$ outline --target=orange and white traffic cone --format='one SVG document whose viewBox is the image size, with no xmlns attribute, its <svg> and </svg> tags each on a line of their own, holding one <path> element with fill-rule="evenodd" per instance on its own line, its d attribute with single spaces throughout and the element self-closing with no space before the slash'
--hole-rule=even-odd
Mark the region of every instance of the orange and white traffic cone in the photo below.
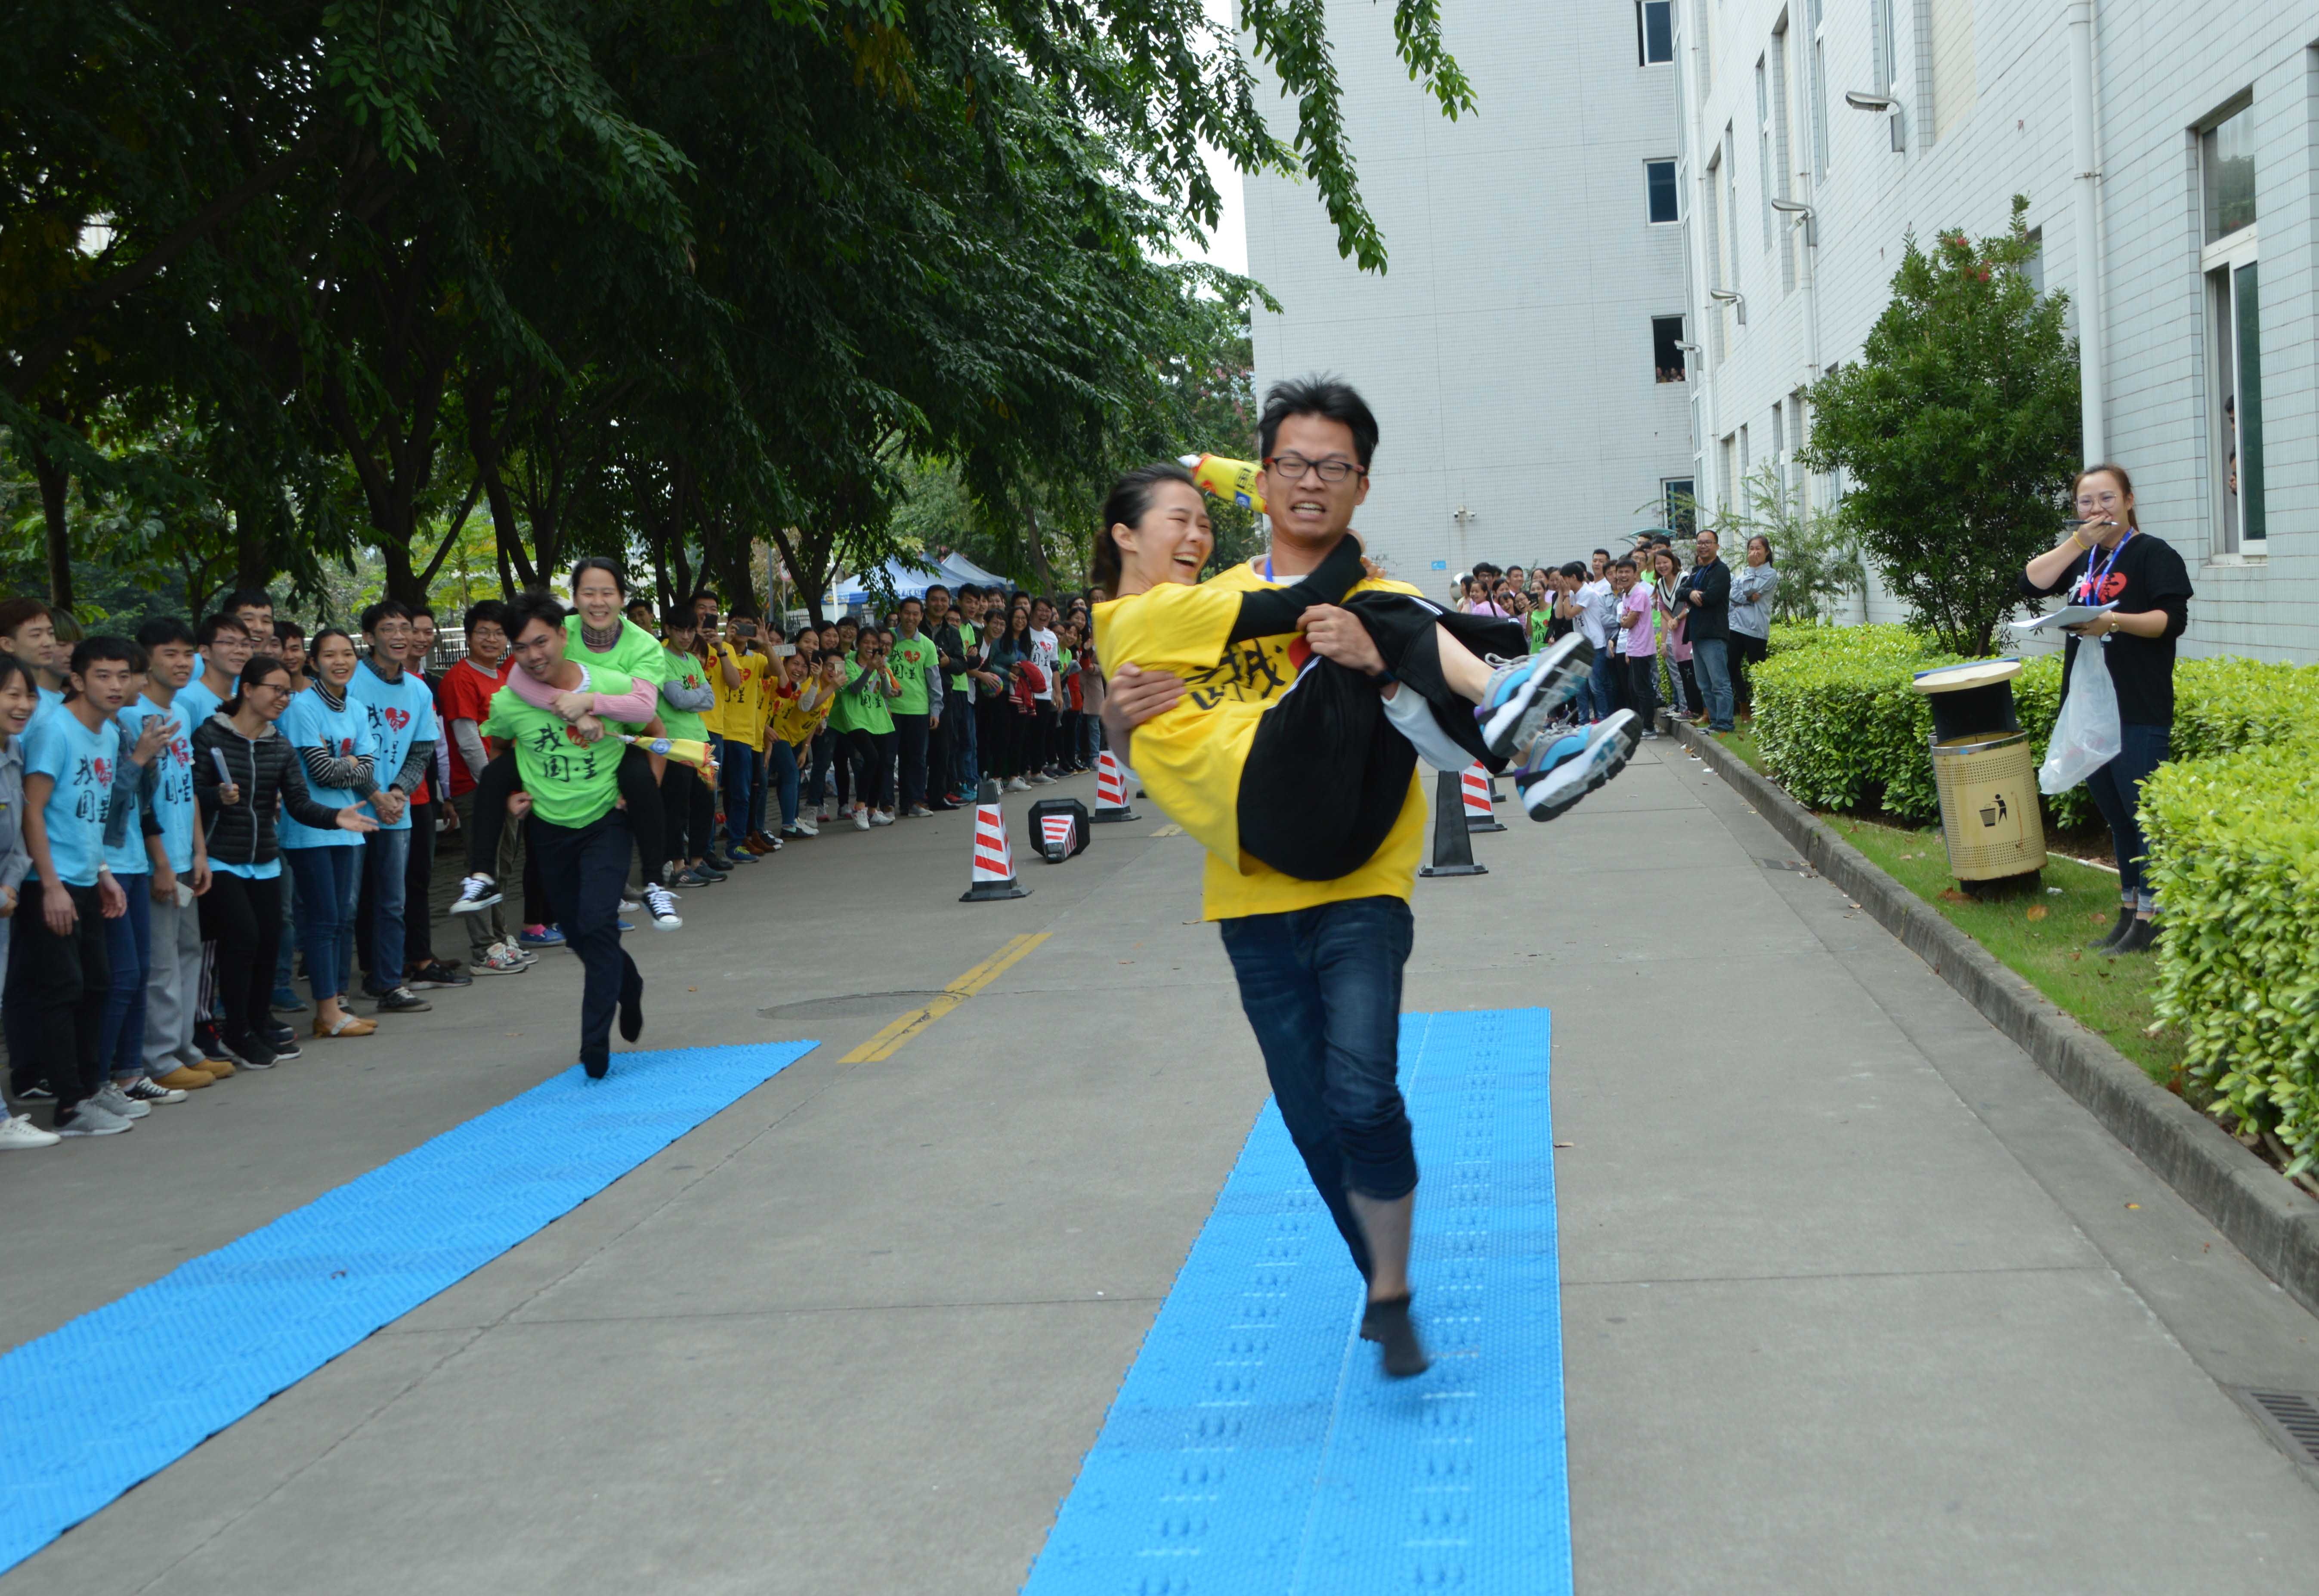
<svg viewBox="0 0 2319 1596">
<path fill-rule="evenodd" d="M 1133 822 L 1142 818 L 1129 807 L 1123 768 L 1110 750 L 1099 751 L 1096 771 L 1096 801 L 1089 819 L 1094 823 Z"/>
<path fill-rule="evenodd" d="M 1502 832 L 1507 829 L 1503 824 L 1496 821 L 1492 809 L 1489 776 L 1478 762 L 1466 766 L 1461 774 L 1462 804 L 1466 818 L 1468 833 Z"/>
<path fill-rule="evenodd" d="M 1018 898 L 1029 895 L 1029 890 L 1021 887 L 1015 878 L 997 781 L 986 778 L 979 793 L 975 812 L 970 888 L 959 900 L 964 903 Z"/>
</svg>

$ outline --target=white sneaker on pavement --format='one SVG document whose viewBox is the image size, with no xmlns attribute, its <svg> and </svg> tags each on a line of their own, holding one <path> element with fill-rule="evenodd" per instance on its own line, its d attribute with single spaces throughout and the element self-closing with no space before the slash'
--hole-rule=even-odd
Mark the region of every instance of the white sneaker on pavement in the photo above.
<svg viewBox="0 0 2319 1596">
<path fill-rule="evenodd" d="M 471 960 L 469 968 L 475 975 L 493 975 L 521 972 L 529 968 L 529 961 L 504 942 L 493 943 L 482 958 Z"/>
<path fill-rule="evenodd" d="M 0 1119 L 0 1150 L 21 1150 L 55 1146 L 60 1139 L 57 1134 L 41 1129 L 23 1114 Z"/>
<path fill-rule="evenodd" d="M 134 1127 L 129 1119 L 110 1113 L 96 1105 L 92 1098 L 79 1104 L 66 1116 L 61 1116 L 55 1133 L 60 1137 L 82 1137 L 108 1136 L 126 1132 Z"/>
<path fill-rule="evenodd" d="M 867 808 L 857 808 L 852 812 L 853 823 L 857 830 L 867 832 L 871 827 L 871 823 Z"/>
</svg>

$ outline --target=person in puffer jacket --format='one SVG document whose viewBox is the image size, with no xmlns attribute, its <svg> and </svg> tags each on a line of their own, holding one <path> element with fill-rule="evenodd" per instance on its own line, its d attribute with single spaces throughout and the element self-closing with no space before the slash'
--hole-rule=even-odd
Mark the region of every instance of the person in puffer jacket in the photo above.
<svg viewBox="0 0 2319 1596">
<path fill-rule="evenodd" d="M 258 1069 L 269 1069 L 287 1050 L 274 1031 L 269 1009 L 282 921 L 277 818 L 285 813 L 304 825 L 368 833 L 378 824 L 355 805 L 333 810 L 312 800 L 290 743 L 274 725 L 291 701 L 290 674 L 278 659 L 257 656 L 243 668 L 237 694 L 193 731 L 194 784 L 212 875 L 212 889 L 199 900 L 203 938 L 216 942 L 216 980 L 226 1005 L 224 1040 L 236 1057 Z"/>
</svg>

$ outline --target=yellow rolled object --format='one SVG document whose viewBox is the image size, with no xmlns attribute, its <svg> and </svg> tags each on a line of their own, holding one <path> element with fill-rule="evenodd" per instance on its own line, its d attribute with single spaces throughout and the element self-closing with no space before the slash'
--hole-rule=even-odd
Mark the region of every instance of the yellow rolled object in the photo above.
<svg viewBox="0 0 2319 1596">
<path fill-rule="evenodd" d="M 1194 479 L 1204 491 L 1221 500 L 1226 500 L 1262 514 L 1266 507 L 1258 485 L 1262 469 L 1259 464 L 1208 454 L 1180 455 L 1180 463 L 1191 470 Z"/>
<path fill-rule="evenodd" d="M 642 747 L 648 753 L 707 768 L 713 764 L 711 751 L 704 741 L 694 739 L 662 737 L 644 737 L 622 734 L 621 740 Z"/>
</svg>

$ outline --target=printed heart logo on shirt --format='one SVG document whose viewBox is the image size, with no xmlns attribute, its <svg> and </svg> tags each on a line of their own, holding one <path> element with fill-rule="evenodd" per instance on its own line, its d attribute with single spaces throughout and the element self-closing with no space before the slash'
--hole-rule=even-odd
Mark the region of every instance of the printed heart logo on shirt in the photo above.
<svg viewBox="0 0 2319 1596">
<path fill-rule="evenodd" d="M 1294 636 L 1287 648 L 1288 659 L 1296 672 L 1301 672 L 1311 658 L 1313 651 L 1305 635 L 1300 632 Z"/>
<path fill-rule="evenodd" d="M 108 760 L 98 758 L 92 761 L 92 768 L 95 780 L 98 785 L 109 785 L 112 779 L 112 768 Z"/>
<path fill-rule="evenodd" d="M 341 757 L 352 756 L 353 749 L 353 740 L 349 737 L 338 739 L 338 753 Z"/>
<path fill-rule="evenodd" d="M 399 733 L 411 724 L 411 717 L 410 711 L 391 708 L 386 708 L 382 710 L 383 717 L 390 726 Z"/>
<path fill-rule="evenodd" d="M 2116 600 L 2121 596 L 2126 584 L 2126 576 L 2122 573 L 2110 573 L 2102 580 L 2099 587 L 2100 601 L 2105 602 Z"/>
</svg>

